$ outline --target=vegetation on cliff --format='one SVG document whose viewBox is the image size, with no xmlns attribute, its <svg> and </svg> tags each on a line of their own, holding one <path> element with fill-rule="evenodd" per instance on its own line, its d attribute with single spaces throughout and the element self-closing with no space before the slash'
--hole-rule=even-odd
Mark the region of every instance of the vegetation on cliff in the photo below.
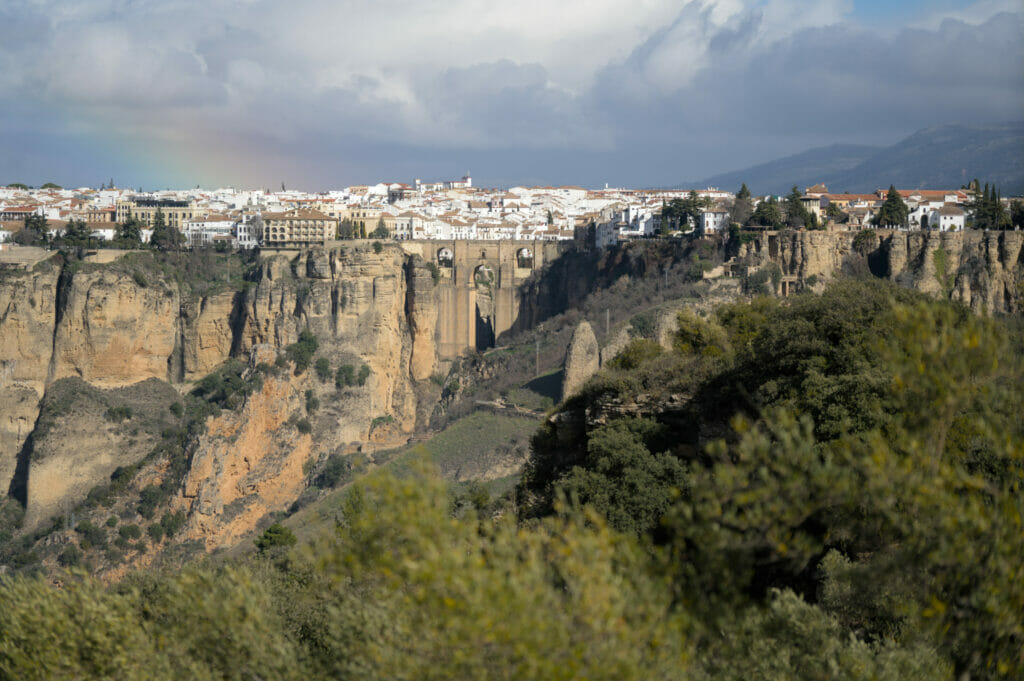
<svg viewBox="0 0 1024 681">
<path fill-rule="evenodd" d="M 199 564 L 177 572 L 134 576 L 107 588 L 80 574 L 66 575 L 59 590 L 31 577 L 0 581 L 0 675 L 16 678 L 161 678 L 276 679 L 299 678 L 542 678 L 563 679 L 1018 678 L 1024 669 L 1024 575 L 1021 571 L 1024 459 L 1022 426 L 1016 415 L 1024 389 L 1018 328 L 886 284 L 846 281 L 817 296 L 729 305 L 706 317 L 684 313 L 670 351 L 637 339 L 557 412 L 536 436 L 531 466 L 514 500 L 519 516 L 453 493 L 430 469 L 416 463 L 361 479 L 333 497 L 341 500 L 333 509 L 305 509 L 326 528 L 313 545 L 292 547 L 288 520 L 260 538 L 258 555 L 220 567 Z"/>
<path fill-rule="evenodd" d="M 538 433 L 521 494 L 523 517 L 544 517 L 564 495 L 599 510 L 614 527 L 659 546 L 679 600 L 713 632 L 697 638 L 702 658 L 746 662 L 711 665 L 715 671 L 762 668 L 736 641 L 783 605 L 832 629 L 821 645 L 829 649 L 851 641 L 871 647 L 876 664 L 898 652 L 919 664 L 951 665 L 962 678 L 1012 678 L 1024 671 L 1024 592 L 1021 569 L 1024 466 L 1024 433 L 1016 412 L 1024 396 L 1019 335 L 1000 321 L 975 317 L 961 307 L 877 282 L 843 282 L 819 296 L 800 296 L 785 305 L 765 299 L 724 307 L 709 319 L 682 317 L 675 352 L 648 357 L 631 370 L 612 367 L 599 374 Z M 787 638 L 785 626 L 773 630 L 774 655 L 797 655 L 807 641 Z M 765 645 L 754 636 L 746 651 Z"/>
</svg>

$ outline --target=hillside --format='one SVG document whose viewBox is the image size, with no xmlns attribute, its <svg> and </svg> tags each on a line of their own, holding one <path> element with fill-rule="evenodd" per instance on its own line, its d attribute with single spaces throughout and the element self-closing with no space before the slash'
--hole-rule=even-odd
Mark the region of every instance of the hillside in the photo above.
<svg viewBox="0 0 1024 681">
<path fill-rule="evenodd" d="M 734 191 L 745 181 L 754 194 L 785 194 L 794 184 L 801 188 L 824 182 L 832 191 L 863 193 L 893 184 L 901 188 L 958 188 L 974 178 L 995 183 L 1006 196 L 1024 194 L 1024 122 L 989 126 L 947 125 L 922 130 L 891 146 L 883 148 L 843 145 L 818 148 L 742 170 L 722 174 L 684 186 L 714 186 Z"/>
<path fill-rule="evenodd" d="M 376 470 L 263 532 L 254 552 L 131 577 L 112 587 L 83 576 L 64 576 L 59 590 L 39 576 L 0 580 L 0 597 L 9 605 L 0 621 L 0 674 L 7 678 L 242 679 L 549 679 L 738 681 L 742 679 L 1019 679 L 1024 584 L 1019 567 L 1023 430 L 1017 414 L 1024 390 L 1020 330 L 1006 321 L 976 316 L 953 304 L 871 279 L 845 282 L 786 303 L 765 298 L 722 306 L 704 316 L 684 311 L 667 350 L 640 337 L 548 418 L 536 438 L 526 476 L 509 505 L 494 507 L 475 489 L 466 494 L 444 483 L 429 461 L 402 458 L 400 470 Z M 462 448 L 457 430 L 440 446 Z"/>
<path fill-rule="evenodd" d="M 786 194 L 795 183 L 801 188 L 815 184 L 823 177 L 831 177 L 855 168 L 882 151 L 880 147 L 861 145 L 848 145 L 836 144 L 807 151 L 740 170 L 727 172 L 699 181 L 681 185 L 680 188 L 703 187 L 715 187 L 735 193 L 744 182 L 755 195 Z"/>
</svg>

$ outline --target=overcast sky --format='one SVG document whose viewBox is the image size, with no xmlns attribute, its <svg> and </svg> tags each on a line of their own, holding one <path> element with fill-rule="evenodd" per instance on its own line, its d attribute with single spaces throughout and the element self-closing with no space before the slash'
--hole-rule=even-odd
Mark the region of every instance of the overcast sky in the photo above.
<svg viewBox="0 0 1024 681">
<path fill-rule="evenodd" d="M 0 181 L 95 186 L 112 178 L 121 187 L 287 187 L 318 190 L 358 183 L 450 179 L 471 170 L 476 185 L 549 184 L 667 186 L 836 142 L 888 145 L 923 127 L 949 123 L 986 123 L 1024 119 L 1024 2 L 1018 0 L 517 0 L 503 3 L 492 0 L 2 0 L 0 8 Z"/>
</svg>

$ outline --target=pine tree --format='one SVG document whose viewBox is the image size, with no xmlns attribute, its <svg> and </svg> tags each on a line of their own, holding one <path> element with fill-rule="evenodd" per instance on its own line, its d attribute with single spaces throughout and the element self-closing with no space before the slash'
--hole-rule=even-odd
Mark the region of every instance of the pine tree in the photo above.
<svg viewBox="0 0 1024 681">
<path fill-rule="evenodd" d="M 129 219 L 118 228 L 118 238 L 124 242 L 134 246 L 141 243 L 141 229 L 138 221 L 134 218 L 127 218 Z"/>
<path fill-rule="evenodd" d="M 878 214 L 875 219 L 875 223 L 880 226 L 887 227 L 904 227 L 907 225 L 909 210 L 892 184 L 887 193 L 886 199 Z"/>
<path fill-rule="evenodd" d="M 780 227 L 783 223 L 783 217 L 778 203 L 774 197 L 771 197 L 759 203 L 753 214 L 751 222 L 763 226 Z"/>
<path fill-rule="evenodd" d="M 751 195 L 747 185 L 743 183 L 730 210 L 730 221 L 741 226 L 747 224 L 750 220 L 753 213 L 753 205 L 751 199 Z"/>
<path fill-rule="evenodd" d="M 63 241 L 71 245 L 76 245 L 83 246 L 89 241 L 90 233 L 85 222 L 80 220 L 71 220 L 66 224 L 63 237 Z"/>
<path fill-rule="evenodd" d="M 808 225 L 810 221 L 808 213 L 801 200 L 802 196 L 798 189 L 798 187 L 794 185 L 785 200 L 784 206 L 785 210 L 785 221 L 788 226 L 795 229 L 800 229 Z"/>
<path fill-rule="evenodd" d="M 180 248 L 184 239 L 183 235 L 174 227 L 166 223 L 161 209 L 157 208 L 154 216 L 150 241 L 151 245 L 160 250 L 164 251 Z"/>
</svg>

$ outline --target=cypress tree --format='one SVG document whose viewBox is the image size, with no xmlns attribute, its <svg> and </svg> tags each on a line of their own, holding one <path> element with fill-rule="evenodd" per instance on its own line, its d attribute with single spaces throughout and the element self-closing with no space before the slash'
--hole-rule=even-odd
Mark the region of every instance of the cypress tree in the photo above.
<svg viewBox="0 0 1024 681">
<path fill-rule="evenodd" d="M 876 223 L 880 226 L 894 226 L 901 227 L 906 226 L 909 212 L 907 207 L 892 184 L 887 193 L 886 199 L 876 218 Z"/>
</svg>

